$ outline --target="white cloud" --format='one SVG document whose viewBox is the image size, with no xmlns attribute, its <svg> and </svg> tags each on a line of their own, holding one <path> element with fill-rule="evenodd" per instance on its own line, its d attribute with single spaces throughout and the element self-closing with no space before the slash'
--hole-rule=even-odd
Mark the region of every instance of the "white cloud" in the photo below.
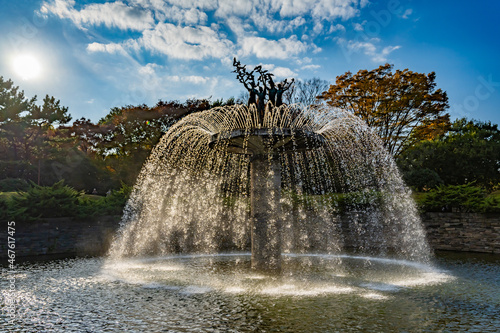
<svg viewBox="0 0 500 333">
<path fill-rule="evenodd" d="M 212 57 L 220 59 L 231 58 L 234 54 L 264 58 L 288 59 L 308 51 L 317 53 L 322 50 L 314 43 L 320 36 L 337 32 L 345 32 L 346 28 L 335 20 L 347 20 L 358 15 L 360 9 L 367 5 L 367 0 L 127 0 L 122 0 L 82 5 L 77 5 L 75 0 L 45 0 L 40 11 L 46 14 L 51 13 L 70 20 L 81 29 L 89 29 L 95 26 L 140 31 L 140 36 L 108 43 L 89 41 L 88 52 L 125 53 L 131 50 L 139 51 L 144 50 L 167 56 L 174 59 L 200 60 Z M 226 28 L 230 37 L 222 33 Z M 285 33 L 288 37 L 282 38 Z"/>
<path fill-rule="evenodd" d="M 251 31 L 252 27 L 250 24 L 244 22 L 241 18 L 237 17 L 229 17 L 226 22 L 230 30 L 234 32 L 238 37 L 242 37 L 248 34 L 247 31 Z"/>
<path fill-rule="evenodd" d="M 384 47 L 380 52 L 378 47 L 374 44 L 381 41 L 375 38 L 368 41 L 363 42 L 359 41 L 350 41 L 346 43 L 346 41 L 342 39 L 339 39 L 339 44 L 346 45 L 349 50 L 356 52 L 361 52 L 370 57 L 372 61 L 377 62 L 383 62 L 387 61 L 387 56 L 392 52 L 400 48 L 400 46 L 390 46 Z"/>
<path fill-rule="evenodd" d="M 376 49 L 376 47 L 373 43 L 369 42 L 359 42 L 349 41 L 348 46 L 349 49 L 357 51 L 362 51 L 366 54 L 371 54 L 375 53 Z"/>
<path fill-rule="evenodd" d="M 384 48 L 383 48 L 381 52 L 373 58 L 374 61 L 379 62 L 383 62 L 387 61 L 387 56 L 394 51 L 401 48 L 401 46 L 388 46 Z"/>
<path fill-rule="evenodd" d="M 127 54 L 122 45 L 113 43 L 105 44 L 95 42 L 93 43 L 92 43 L 87 46 L 87 50 L 90 52 L 103 52 L 113 54 L 117 53 L 122 54 Z"/>
<path fill-rule="evenodd" d="M 262 68 L 269 71 L 273 73 L 276 78 L 288 78 L 293 77 L 297 75 L 297 73 L 286 67 L 275 66 L 274 64 L 262 64 Z"/>
<path fill-rule="evenodd" d="M 46 13 L 51 12 L 62 18 L 67 18 L 73 21 L 75 25 L 81 28 L 94 25 L 97 26 L 103 25 L 109 28 L 118 28 L 122 30 L 136 30 L 140 31 L 153 27 L 154 21 L 151 11 L 136 7 L 129 6 L 120 1 L 114 2 L 108 2 L 100 4 L 89 4 L 85 6 L 80 10 L 74 9 L 75 1 L 71 0 L 66 1 L 62 0 L 55 0 L 51 2 L 44 2 L 41 8 L 41 12 Z"/>
<path fill-rule="evenodd" d="M 203 84 L 207 83 L 210 79 L 209 77 L 205 77 L 194 75 L 189 75 L 191 76 L 186 76 L 181 79 L 182 81 L 191 83 L 196 84 Z"/>
<path fill-rule="evenodd" d="M 335 25 L 332 24 L 329 29 L 328 34 L 330 34 L 336 31 L 338 31 L 345 32 L 346 30 L 346 29 L 343 25 L 339 24 L 335 24 Z"/>
<path fill-rule="evenodd" d="M 308 57 L 304 57 L 300 59 L 296 59 L 296 63 L 299 65 L 306 64 L 310 64 L 312 61 L 312 59 Z"/>
<path fill-rule="evenodd" d="M 321 68 L 321 66 L 319 65 L 309 64 L 311 65 L 306 65 L 301 68 L 301 70 L 315 70 Z"/>
<path fill-rule="evenodd" d="M 284 67 L 277 67 L 273 69 L 273 73 L 276 77 L 281 78 L 288 78 L 292 77 L 297 76 L 297 73 L 293 72 L 291 69 Z"/>
<path fill-rule="evenodd" d="M 318 35 L 319 34 L 323 31 L 324 27 L 322 23 L 320 21 L 316 21 L 316 23 L 315 23 L 313 28 L 313 32 Z"/>
<path fill-rule="evenodd" d="M 242 39 L 241 44 L 241 51 L 242 55 L 254 55 L 260 58 L 269 58 L 286 59 L 290 57 L 304 52 L 308 49 L 308 45 L 298 40 L 296 36 L 292 35 L 291 37 L 277 40 L 271 40 L 260 37 L 247 37 Z"/>
<path fill-rule="evenodd" d="M 250 16 L 250 20 L 255 26 L 259 30 L 267 31 L 271 33 L 275 33 L 292 32 L 299 27 L 306 24 L 306 20 L 301 16 L 293 18 L 292 20 L 277 20 L 272 17 L 272 13 L 266 13 L 255 11 L 254 10 Z M 252 28 L 251 24 L 249 28 Z"/>
<path fill-rule="evenodd" d="M 169 7 L 165 6 L 161 10 L 157 12 L 157 16 L 160 21 L 167 21 L 174 22 L 178 24 L 187 25 L 191 25 L 206 24 L 208 17 L 206 13 L 202 11 L 195 8 L 186 9 L 175 6 L 171 6 Z"/>
<path fill-rule="evenodd" d="M 364 29 L 363 24 L 357 23 L 353 23 L 353 27 L 355 31 L 363 31 Z M 363 22 L 364 23 L 367 21 Z"/>
<path fill-rule="evenodd" d="M 413 13 L 413 9 L 407 9 L 404 13 L 402 17 L 402 18 L 407 19 L 408 19 L 411 14 Z"/>
<path fill-rule="evenodd" d="M 139 67 L 138 72 L 142 75 L 149 75 L 151 76 L 156 74 L 157 70 L 162 68 L 164 67 L 154 63 L 149 63 L 144 66 Z"/>
<path fill-rule="evenodd" d="M 293 1 L 287 0 L 282 0 L 280 1 L 274 1 L 275 5 L 274 8 L 279 8 L 279 12 L 282 17 L 291 17 L 305 15 L 307 14 L 319 19 L 324 19 L 329 21 L 333 21 L 339 18 L 346 20 L 358 15 L 358 0 L 301 0 Z"/>
<path fill-rule="evenodd" d="M 338 18 L 345 20 L 355 17 L 360 12 L 357 8 L 358 0 L 318 0 L 313 6 L 312 13 L 313 17 L 327 20 L 332 21 Z"/>
<path fill-rule="evenodd" d="M 252 1 L 244 0 L 219 0 L 217 9 L 215 13 L 216 16 L 224 18 L 236 15 L 239 16 L 245 16 L 252 12 L 253 8 L 259 5 L 257 2 L 257 4 Z"/>
<path fill-rule="evenodd" d="M 104 44 L 95 42 L 88 45 L 87 50 L 91 52 L 97 52 L 118 53 L 127 54 L 127 49 L 131 49 L 136 51 L 143 49 L 168 56 L 175 59 L 194 60 L 200 60 L 211 57 L 218 58 L 222 58 L 228 56 L 232 51 L 234 47 L 232 42 L 222 37 L 215 31 L 208 27 L 201 26 L 197 27 L 181 27 L 168 23 L 159 24 L 152 30 L 147 30 L 143 32 L 143 36 L 137 39 L 130 39 L 119 44 L 115 43 Z"/>
<path fill-rule="evenodd" d="M 137 40 L 137 45 L 146 49 L 167 55 L 173 58 L 184 59 L 191 59 L 200 60 L 209 57 L 221 58 L 228 55 L 233 48 L 232 42 L 224 38 L 211 28 L 206 26 L 192 27 L 181 27 L 168 23 L 160 23 L 152 30 L 147 30 L 143 32 L 143 36 Z"/>
<path fill-rule="evenodd" d="M 174 75 L 172 76 L 168 76 L 166 77 L 166 81 L 177 82 L 181 82 L 195 84 L 205 84 L 210 81 L 210 77 L 204 77 L 195 75 L 191 75 L 183 76 Z"/>
</svg>

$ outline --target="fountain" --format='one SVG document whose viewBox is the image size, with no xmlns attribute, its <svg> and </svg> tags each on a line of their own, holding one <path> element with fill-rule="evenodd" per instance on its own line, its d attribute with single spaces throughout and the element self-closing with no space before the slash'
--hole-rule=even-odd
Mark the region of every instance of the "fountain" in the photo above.
<svg viewBox="0 0 500 333">
<path fill-rule="evenodd" d="M 414 204 L 391 158 L 378 138 L 357 118 L 342 111 L 325 107 L 307 107 L 280 105 L 280 97 L 268 80 L 271 103 L 257 103 L 257 86 L 253 81 L 246 84 L 255 91 L 253 104 L 217 108 L 186 116 L 166 133 L 145 164 L 124 213 L 122 226 L 106 258 L 80 258 L 20 265 L 5 279 L 0 280 L 2 306 L 14 311 L 1 314 L 6 331 L 83 332 L 160 332 L 258 332 L 372 332 L 397 331 L 416 332 L 457 331 L 497 332 L 500 324 L 498 319 L 500 266 L 498 256 L 453 254 L 439 254 L 430 261 L 429 250 Z M 274 88 L 286 88 L 286 81 Z"/>
<path fill-rule="evenodd" d="M 347 251 L 356 254 L 390 256 L 401 259 L 425 262 L 429 257 L 429 249 L 409 191 L 402 181 L 394 162 L 382 145 L 381 141 L 360 119 L 343 111 L 325 106 L 288 106 L 281 103 L 283 93 L 293 82 L 285 81 L 275 85 L 270 74 L 259 66 L 250 72 L 235 59 L 234 64 L 240 81 L 248 88 L 250 97 L 247 105 L 226 106 L 188 115 L 177 123 L 164 135 L 144 166 L 124 214 L 122 227 L 110 251 L 111 257 L 158 256 L 176 253 L 217 253 L 221 251 L 250 250 L 252 269 L 280 272 L 283 253 L 316 253 L 341 254 Z M 254 73 L 258 73 L 260 88 L 255 82 Z M 263 99 L 267 92 L 271 98 L 266 104 Z"/>
</svg>

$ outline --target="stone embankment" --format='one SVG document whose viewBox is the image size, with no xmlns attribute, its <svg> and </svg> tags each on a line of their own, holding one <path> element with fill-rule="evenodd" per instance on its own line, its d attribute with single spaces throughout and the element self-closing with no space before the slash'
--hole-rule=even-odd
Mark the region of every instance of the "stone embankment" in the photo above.
<svg viewBox="0 0 500 333">
<path fill-rule="evenodd" d="M 104 255 L 108 250 L 114 235 L 119 226 L 120 216 L 105 216 L 86 221 L 69 218 L 57 218 L 45 219 L 34 222 L 16 223 L 14 236 L 16 260 L 26 258 L 45 256 L 50 257 L 95 256 Z M 422 222 L 426 230 L 429 243 L 433 249 L 438 250 L 491 253 L 500 254 L 500 214 L 454 213 L 423 213 Z M 0 243 L 0 256 L 2 263 L 6 263 L 8 252 L 8 243 L 7 223 L 3 223 L 5 227 L 4 241 Z"/>
<path fill-rule="evenodd" d="M 120 216 L 102 216 L 89 221 L 70 218 L 48 218 L 33 222 L 15 222 L 14 229 L 11 239 L 7 242 L 7 222 L 1 223 L 5 226 L 4 241 L 0 243 L 0 257 L 4 264 L 8 254 L 8 243 L 15 244 L 14 248 L 16 261 L 23 258 L 27 258 L 43 256 L 50 257 L 97 256 L 104 255 L 108 249 L 115 233 L 119 225 Z"/>
<path fill-rule="evenodd" d="M 424 226 L 426 230 L 429 243 L 434 250 L 446 250 L 472 252 L 479 252 L 500 254 L 500 214 L 459 213 L 424 213 L 421 217 Z"/>
</svg>

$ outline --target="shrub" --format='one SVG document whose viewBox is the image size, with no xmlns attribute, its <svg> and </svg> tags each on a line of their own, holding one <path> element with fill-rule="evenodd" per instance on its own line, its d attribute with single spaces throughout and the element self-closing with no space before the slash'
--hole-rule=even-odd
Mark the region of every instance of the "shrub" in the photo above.
<svg viewBox="0 0 500 333">
<path fill-rule="evenodd" d="M 339 213 L 344 213 L 350 211 L 357 211 L 364 210 L 379 206 L 382 202 L 383 198 L 382 192 L 371 190 L 360 191 L 341 193 L 333 193 L 321 195 L 314 195 L 300 194 L 291 191 L 283 194 L 291 199 L 291 204 L 295 206 L 300 206 L 306 209 L 313 209 L 326 203 L 335 211 Z"/>
<path fill-rule="evenodd" d="M 441 211 L 448 212 L 452 211 L 467 212 L 495 212 L 500 210 L 499 200 L 494 197 L 487 197 L 487 193 L 484 189 L 473 184 L 467 184 L 463 185 L 454 185 L 440 186 L 436 189 L 430 191 L 423 196 L 419 204 L 424 211 Z"/>
<path fill-rule="evenodd" d="M 75 216 L 75 212 L 78 212 L 78 200 L 82 193 L 64 184 L 63 179 L 51 186 L 39 186 L 33 183 L 31 187 L 26 192 L 11 198 L 11 208 L 9 209 L 12 214 L 12 218 L 18 220 L 33 220 L 39 218 Z"/>
<path fill-rule="evenodd" d="M 124 183 L 123 182 L 121 188 L 118 190 L 112 190 L 107 196 L 103 198 L 102 202 L 101 215 L 118 215 L 122 214 L 125 205 L 133 189 L 133 186 L 130 186 Z"/>
<path fill-rule="evenodd" d="M 332 197 L 332 205 L 337 208 L 339 212 L 343 212 L 365 210 L 378 206 L 380 206 L 382 199 L 382 193 L 372 190 L 370 191 L 350 192 L 346 193 L 338 194 Z"/>
<path fill-rule="evenodd" d="M 132 191 L 133 187 L 122 183 L 122 187 L 118 190 L 113 190 L 105 197 L 101 197 L 97 199 L 91 199 L 87 197 L 83 197 L 79 198 L 79 202 L 78 217 L 82 218 L 86 217 L 108 215 L 121 215 L 124 207 Z"/>
<path fill-rule="evenodd" d="M 0 192 L 6 192 L 23 191 L 27 191 L 30 187 L 27 181 L 23 179 L 17 178 L 8 178 L 0 180 Z"/>
<path fill-rule="evenodd" d="M 0 198 L 0 221 L 4 221 L 8 219 L 9 218 L 8 214 L 10 210 L 9 207 L 8 199 L 2 196 Z"/>
</svg>

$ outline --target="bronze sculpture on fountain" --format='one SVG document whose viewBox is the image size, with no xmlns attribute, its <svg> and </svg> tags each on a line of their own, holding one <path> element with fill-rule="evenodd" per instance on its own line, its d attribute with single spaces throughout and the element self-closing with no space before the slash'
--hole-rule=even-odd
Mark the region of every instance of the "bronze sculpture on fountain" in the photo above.
<svg viewBox="0 0 500 333">
<path fill-rule="evenodd" d="M 249 93 L 249 98 L 247 104 L 247 106 L 254 104 L 256 105 L 261 124 L 263 119 L 265 108 L 267 103 L 271 103 L 271 107 L 278 107 L 283 105 L 283 93 L 291 87 L 294 82 L 293 77 L 290 82 L 286 79 L 276 85 L 272 77 L 275 76 L 266 70 L 263 70 L 261 65 L 255 67 L 252 71 L 248 72 L 245 65 L 233 58 L 233 65 L 235 68 L 234 73 L 237 73 L 237 78 L 240 83 L 242 83 Z M 258 73 L 259 76 L 256 85 L 254 73 Z M 268 97 L 267 102 L 266 101 L 266 96 Z"/>
</svg>

